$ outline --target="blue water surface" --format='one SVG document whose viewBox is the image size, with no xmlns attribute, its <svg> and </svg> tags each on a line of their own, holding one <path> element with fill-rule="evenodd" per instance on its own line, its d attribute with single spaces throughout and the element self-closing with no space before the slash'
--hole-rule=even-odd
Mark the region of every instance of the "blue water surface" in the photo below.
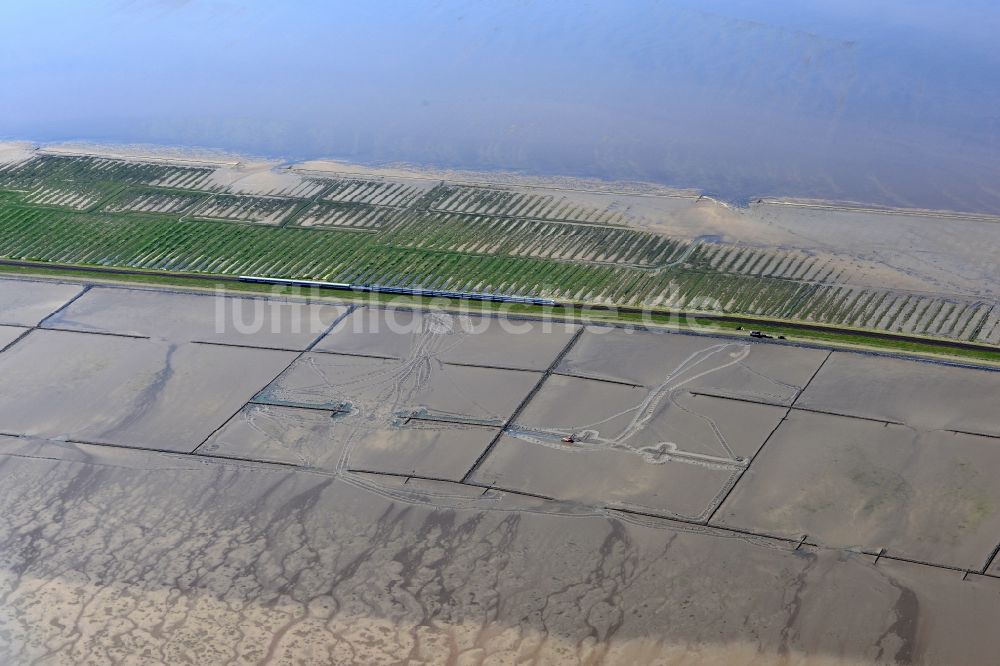
<svg viewBox="0 0 1000 666">
<path fill-rule="evenodd" d="M 736 202 L 765 195 L 818 197 L 880 204 L 1000 212 L 1000 4 L 986 1 L 733 0 L 588 2 L 579 0 L 424 0 L 359 2 L 194 0 L 93 0 L 86 2 L 32 1 L 0 4 L 0 137 L 43 141 L 86 140 L 202 146 L 289 159 L 331 157 L 369 163 L 402 161 L 436 166 L 649 181 L 703 190 Z"/>
</svg>

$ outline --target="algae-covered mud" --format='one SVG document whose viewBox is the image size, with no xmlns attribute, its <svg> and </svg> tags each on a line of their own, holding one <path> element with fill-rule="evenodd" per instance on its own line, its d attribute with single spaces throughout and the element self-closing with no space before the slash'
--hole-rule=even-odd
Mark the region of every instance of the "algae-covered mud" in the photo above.
<svg viewBox="0 0 1000 666">
<path fill-rule="evenodd" d="M 989 471 L 997 465 L 997 418 L 969 393 L 988 393 L 997 372 L 749 339 L 401 309 L 376 304 L 341 306 L 288 297 L 254 299 L 37 280 L 3 279 L 0 290 L 0 330 L 0 653 L 3 663 L 317 663 L 947 663 L 988 664 L 1000 645 L 987 627 L 1000 619 L 997 552 L 1000 502 Z M 262 329 L 226 328 L 262 311 Z"/>
<path fill-rule="evenodd" d="M 404 167 L 369 167 L 328 160 L 286 163 L 235 156 L 223 158 L 149 148 L 61 145 L 0 151 L 0 262 L 25 261 L 95 269 L 303 279 L 410 290 L 487 293 L 565 303 L 732 315 L 959 341 L 982 346 L 1000 346 L 997 263 L 992 249 L 1000 245 L 1000 218 L 991 215 L 919 209 L 879 208 L 814 200 L 758 199 L 737 208 L 693 192 L 651 184 Z M 383 341 L 364 353 L 398 357 L 419 341 L 421 327 L 446 325 L 457 332 L 446 355 L 449 360 L 490 364 L 491 330 L 457 342 L 477 322 L 469 319 L 442 324 L 385 311 L 374 315 L 392 325 L 375 332 Z M 99 326 L 89 312 L 117 298 L 108 326 L 142 335 L 157 318 L 156 308 L 133 312 L 130 296 L 99 291 L 85 296 L 66 313 L 66 327 Z M 207 341 L 224 341 L 228 333 L 192 329 L 207 300 L 169 297 L 178 316 L 163 333 Z M 502 361 L 514 369 L 541 369 L 546 356 L 573 330 L 538 331 L 536 351 Z M 235 304 L 234 327 L 248 329 L 256 316 L 269 320 L 299 321 L 287 305 L 268 306 L 267 313 L 249 303 Z M 288 346 L 301 349 L 341 314 L 315 307 L 308 324 Z M 372 315 L 359 311 L 327 341 L 330 351 L 350 352 L 359 320 Z M 33 313 L 14 318 L 13 309 L 4 323 L 32 324 Z M 66 295 L 57 292 L 37 307 L 43 312 Z"/>
</svg>

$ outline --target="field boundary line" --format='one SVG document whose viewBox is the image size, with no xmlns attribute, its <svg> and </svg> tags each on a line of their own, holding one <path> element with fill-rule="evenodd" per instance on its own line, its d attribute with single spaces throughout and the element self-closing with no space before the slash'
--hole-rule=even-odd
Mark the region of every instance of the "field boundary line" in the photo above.
<svg viewBox="0 0 1000 666">
<path fill-rule="evenodd" d="M 581 325 L 560 352 L 541 375 L 535 385 L 503 424 L 492 440 L 482 452 L 467 472 L 462 476 L 462 483 L 468 483 L 474 473 L 490 454 L 496 446 L 504 434 L 520 414 L 528 405 L 564 358 L 568 354 L 585 331 L 586 327 Z"/>
<path fill-rule="evenodd" d="M 296 354 L 291 361 L 260 388 L 256 390 L 251 398 L 245 402 L 232 414 L 227 418 L 196 446 L 188 454 L 204 455 L 196 453 L 203 446 L 216 434 L 220 431 L 249 405 L 253 403 L 264 389 L 287 371 L 306 354 L 338 324 L 355 310 L 359 306 L 352 304 L 346 308 L 344 312 L 338 316 L 307 346 Z"/>
<path fill-rule="evenodd" d="M 721 538 L 742 538 L 759 539 L 788 546 L 790 552 L 805 547 L 877 558 L 963 574 L 964 581 L 970 574 L 1000 581 L 1000 575 L 986 572 L 1000 550 L 1000 544 L 994 549 L 991 559 L 983 569 L 975 569 L 917 559 L 889 552 L 885 549 L 853 548 L 827 545 L 810 540 L 807 535 L 792 537 L 757 531 L 724 524 L 712 525 L 679 516 L 598 504 L 593 505 L 509 488 L 490 483 L 456 481 L 442 477 L 365 469 L 351 469 L 333 470 L 268 460 L 227 456 L 81 440 L 58 440 L 0 431 L 1 435 L 30 442 L 34 441 L 57 445 L 80 445 L 134 452 L 138 454 L 157 454 L 176 459 L 186 459 L 224 465 L 239 464 L 256 469 L 306 474 L 348 480 L 350 474 L 359 474 L 446 483 L 484 490 L 484 496 L 489 490 L 585 509 L 580 515 L 602 515 L 610 519 L 626 519 L 631 516 L 651 519 L 669 529 L 693 531 Z M 90 465 L 109 465 L 107 463 L 14 451 L 0 451 L 0 457 L 54 460 L 73 464 Z M 657 525 L 645 525 L 656 530 Z"/>
<path fill-rule="evenodd" d="M 788 418 L 799 398 L 805 391 L 832 355 L 834 351 L 828 351 L 827 354 L 804 385 L 800 388 L 792 401 L 786 408 L 785 413 L 767 436 L 761 445 L 748 461 L 745 467 L 738 474 L 736 479 L 714 506 L 704 524 L 710 525 L 715 516 L 746 474 L 751 468 L 753 463 L 764 449 L 767 444 Z"/>
</svg>

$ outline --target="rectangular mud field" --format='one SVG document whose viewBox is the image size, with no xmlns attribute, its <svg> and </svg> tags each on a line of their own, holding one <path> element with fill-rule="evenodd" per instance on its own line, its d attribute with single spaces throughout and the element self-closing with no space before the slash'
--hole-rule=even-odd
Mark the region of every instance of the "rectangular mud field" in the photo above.
<svg viewBox="0 0 1000 666">
<path fill-rule="evenodd" d="M 362 413 L 253 403 L 246 406 L 215 433 L 198 450 L 199 454 L 277 463 L 332 472 L 353 471 L 373 471 L 380 474 L 413 475 L 459 482 L 497 435 L 499 428 L 417 419 L 380 422 L 367 418 Z"/>
<path fill-rule="evenodd" d="M 303 228 L 324 228 L 375 231 L 394 222 L 401 217 L 401 213 L 398 209 L 380 206 L 371 206 L 363 204 L 347 204 L 315 203 L 307 207 L 293 219 L 292 226 Z"/>
<path fill-rule="evenodd" d="M 307 353 L 255 398 L 260 403 L 347 411 L 380 424 L 404 423 L 411 418 L 438 420 L 485 425 L 502 425 L 537 383 L 540 375 L 532 372 L 449 365 L 434 359 L 397 360 L 322 353 Z"/>
<path fill-rule="evenodd" d="M 854 353 L 834 352 L 797 403 L 800 407 L 907 425 L 922 430 L 955 430 L 1000 437 L 1000 414 L 997 407 L 1000 394 L 1000 371 L 966 368 Z"/>
<path fill-rule="evenodd" d="M 786 408 L 691 394 L 684 387 L 676 388 L 669 385 L 652 389 L 574 377 L 554 375 L 549 378 L 516 420 L 517 436 L 557 445 L 563 437 L 571 436 L 575 442 L 566 449 L 611 448 L 654 462 L 662 462 L 674 457 L 687 457 L 711 462 L 730 463 L 745 461 L 753 456 L 784 415 Z"/>
<path fill-rule="evenodd" d="M 0 325 L 34 326 L 78 295 L 84 290 L 80 285 L 49 282 L 35 282 L 11 279 L 0 279 Z"/>
<path fill-rule="evenodd" d="M 534 321 L 484 316 L 473 316 L 443 312 L 373 308 L 359 308 L 343 320 L 315 346 L 315 350 L 403 359 L 434 359 L 442 362 L 540 371 L 548 368 L 572 339 L 579 326 L 574 324 Z"/>
<path fill-rule="evenodd" d="M 369 470 L 405 476 L 414 475 L 460 482 L 499 433 L 499 428 L 413 419 L 406 423 L 393 427 L 371 428 L 362 423 L 355 425 L 350 432 L 349 452 L 345 459 L 345 469 L 354 471 Z"/>
<path fill-rule="evenodd" d="M 683 387 L 691 391 L 780 405 L 789 405 L 829 353 L 823 350 L 712 337 L 589 326 L 576 344 L 564 358 L 556 371 L 561 373 L 651 387 L 667 383 L 676 388 Z"/>
<path fill-rule="evenodd" d="M 1000 541 L 1000 492 L 993 470 L 1000 469 L 1000 447 L 995 439 L 939 431 L 923 432 L 904 426 L 824 414 L 793 411 L 758 455 L 717 514 L 712 523 L 791 538 L 808 535 L 809 539 L 829 546 L 878 552 L 882 548 L 890 555 L 954 567 L 981 570 Z"/>
<path fill-rule="evenodd" d="M 742 470 L 736 465 L 687 464 L 679 462 L 656 464 L 643 459 L 641 455 L 601 448 L 578 451 L 555 446 L 546 446 L 506 433 L 470 478 L 475 483 L 594 506 L 616 508 L 703 522 Z"/>
<path fill-rule="evenodd" d="M 554 374 L 549 377 L 475 474 L 476 481 L 557 498 L 676 516 L 698 521 L 706 519 L 784 415 L 785 408 L 692 394 L 678 381 L 675 387 L 669 380 L 651 388 Z"/>
<path fill-rule="evenodd" d="M 0 433 L 190 452 L 294 359 L 292 352 L 182 344 L 123 337 L 37 329 L 0 355 Z"/>
<path fill-rule="evenodd" d="M 334 321 L 348 310 L 343 306 L 310 304 L 258 298 L 237 298 L 211 295 L 171 293 L 161 291 L 95 287 L 45 323 L 46 328 L 139 336 L 172 341 L 198 341 L 257 347 L 303 350 L 324 333 Z"/>
<path fill-rule="evenodd" d="M 335 413 L 328 411 L 255 404 L 248 404 L 205 442 L 197 451 L 202 454 L 279 463 L 303 467 L 336 470 L 344 450 L 344 439 L 336 428 Z"/>
<path fill-rule="evenodd" d="M 321 197 L 322 201 L 344 204 L 358 204 L 394 208 L 405 208 L 430 191 L 438 184 L 434 181 L 421 181 L 412 179 L 396 180 L 391 179 L 325 178 L 319 180 L 328 184 L 328 188 Z"/>
<path fill-rule="evenodd" d="M 13 342 L 19 337 L 25 333 L 27 329 L 22 327 L 12 326 L 0 325 L 0 351 Z"/>
</svg>

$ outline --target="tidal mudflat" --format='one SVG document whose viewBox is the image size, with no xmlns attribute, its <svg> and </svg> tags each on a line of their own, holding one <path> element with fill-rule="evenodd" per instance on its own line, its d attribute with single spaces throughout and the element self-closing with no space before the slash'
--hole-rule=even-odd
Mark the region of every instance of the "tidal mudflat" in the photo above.
<svg viewBox="0 0 1000 666">
<path fill-rule="evenodd" d="M 821 350 L 768 344 L 758 345 L 716 338 L 670 334 L 668 343 L 662 333 L 615 328 L 591 327 L 584 332 L 579 341 L 565 356 L 556 370 L 570 375 L 628 383 L 649 387 L 660 385 L 777 404 L 789 404 L 823 361 L 827 353 Z"/>
<path fill-rule="evenodd" d="M 906 426 L 807 412 L 795 412 L 786 419 L 716 515 L 716 523 L 792 538 L 803 536 L 832 546 L 855 548 L 874 553 L 881 550 L 900 557 L 978 571 L 986 565 L 1000 541 L 1000 494 L 993 471 L 1000 468 L 1000 447 L 997 439 L 940 431 L 922 432 Z"/>
<path fill-rule="evenodd" d="M 436 420 L 409 419 L 400 420 L 387 415 L 381 420 L 359 411 L 354 412 L 251 403 L 235 415 L 197 450 L 199 454 L 278 463 L 331 472 L 370 470 L 382 474 L 415 476 L 459 482 L 499 433 L 499 428 L 479 426 Z"/>
<path fill-rule="evenodd" d="M 22 327 L 0 325 L 0 349 L 2 349 L 13 342 L 27 331 L 27 329 Z"/>
<path fill-rule="evenodd" d="M 167 293 L 161 291 L 94 287 L 44 323 L 46 328 L 147 337 L 177 342 L 196 341 L 248 346 L 303 350 L 327 331 L 333 323 L 347 312 L 346 307 L 258 298 L 216 298 L 211 295 Z"/>
<path fill-rule="evenodd" d="M 392 419 L 403 421 L 413 418 L 474 423 L 485 425 L 502 425 L 540 379 L 538 373 L 446 364 L 429 359 L 398 360 L 323 353 L 308 353 L 299 358 L 276 381 L 261 392 L 255 399 L 261 403 L 350 411 L 377 421 Z"/>
<path fill-rule="evenodd" d="M 359 427 L 353 431 L 348 458 L 344 461 L 347 468 L 355 471 L 372 470 L 404 476 L 419 476 L 460 482 L 500 433 L 499 428 L 438 421 L 425 421 L 412 419 L 405 426 L 374 429 Z"/>
<path fill-rule="evenodd" d="M 684 455 L 706 462 L 741 462 L 752 457 L 786 412 L 783 407 L 720 399 L 679 390 L 638 387 L 573 377 L 554 375 L 548 379 L 516 421 L 516 435 L 525 439 L 556 440 L 569 436 L 574 440 L 568 449 L 608 448 L 631 452 L 641 457 L 660 462 Z"/>
<path fill-rule="evenodd" d="M 197 447 L 210 433 L 249 400 L 260 385 L 277 375 L 295 356 L 289 352 L 170 343 L 125 337 L 35 329 L 0 357 L 0 432 L 149 448 L 190 451 Z"/>
<path fill-rule="evenodd" d="M 93 287 L 54 317 L 49 316 L 89 286 L 4 279 L 0 295 L 57 286 L 60 295 L 0 332 L 15 336 L 0 353 L 0 607 L 0 662 L 102 663 L 133 656 L 164 663 L 747 663 L 990 663 L 1000 642 L 987 628 L 1000 621 L 1000 565 L 996 561 L 999 498 L 992 483 L 998 425 L 985 407 L 962 392 L 990 392 L 997 372 L 727 337 L 613 329 L 491 334 L 485 344 L 456 331 L 445 313 L 410 314 L 414 332 L 355 336 L 334 325 L 329 336 L 264 334 L 211 339 L 213 310 L 193 294 Z M 319 308 L 283 298 L 272 307 L 289 327 Z M 468 365 L 458 352 L 488 355 L 490 367 Z M 329 326 L 349 309 L 322 305 Z M 129 322 L 123 303 L 142 315 Z"/>
<path fill-rule="evenodd" d="M 880 421 L 903 424 L 922 430 L 958 430 L 1000 437 L 1000 419 L 997 412 L 997 397 L 1000 392 L 1000 373 L 988 370 L 977 370 L 930 363 L 920 363 L 848 353 L 834 352 L 797 404 L 802 407 Z"/>
<path fill-rule="evenodd" d="M 400 359 L 433 358 L 443 362 L 515 369 L 546 370 L 571 340 L 579 327 L 575 324 L 549 321 L 462 315 L 449 313 L 377 308 L 359 308 L 339 322 L 316 346 L 315 350 L 352 354 L 383 356 Z"/>
<path fill-rule="evenodd" d="M 248 404 L 205 441 L 198 451 L 205 454 L 286 464 L 309 468 L 336 468 L 344 448 L 343 438 L 336 436 L 334 413 L 329 411 L 256 404 Z"/>
<path fill-rule="evenodd" d="M 34 326 L 63 306 L 83 291 L 84 286 L 62 283 L 0 280 L 0 325 Z"/>
<path fill-rule="evenodd" d="M 140 653 L 149 661 L 172 663 L 440 663 L 487 660 L 557 664 L 600 663 L 732 663 L 780 660 L 838 665 L 862 663 L 989 663 L 998 644 L 990 631 L 968 630 L 1000 622 L 999 580 L 882 558 L 875 566 L 872 557 L 618 513 L 562 513 L 542 500 L 524 501 L 512 496 L 480 498 L 422 483 L 385 483 L 379 491 L 349 480 L 279 469 L 103 447 L 0 439 L 0 502 L 6 518 L 0 525 L 1 656 L 22 663 L 43 656 L 52 663 L 108 661 Z"/>
<path fill-rule="evenodd" d="M 487 458 L 470 478 L 481 485 L 550 498 L 682 519 L 693 522 L 704 522 L 738 476 L 742 468 L 733 464 L 685 464 L 681 462 L 666 462 L 659 464 L 643 458 L 641 454 L 628 454 L 607 448 L 578 451 L 571 446 L 544 446 L 520 437 L 505 434 Z"/>
<path fill-rule="evenodd" d="M 660 382 L 647 386 L 558 374 L 549 376 L 477 471 L 475 481 L 551 497 L 584 501 L 705 521 L 788 410 L 779 406 L 723 399 L 690 392 L 691 385 L 725 386 L 729 377 L 735 391 L 749 392 L 744 373 L 732 368 L 760 348 L 745 344 L 721 344 L 719 339 L 670 336 L 680 349 L 670 349 L 658 334 L 640 333 L 625 334 L 639 360 L 646 360 L 649 373 L 640 377 L 639 367 L 617 362 L 614 333 L 587 339 L 584 348 L 574 347 L 560 368 L 653 381 L 652 368 L 660 369 Z M 776 385 L 767 374 L 766 359 L 754 358 L 758 367 L 750 375 L 768 390 Z M 782 391 L 796 392 L 799 387 L 780 384 Z M 597 478 L 587 473 L 591 469 L 603 470 Z"/>
</svg>

